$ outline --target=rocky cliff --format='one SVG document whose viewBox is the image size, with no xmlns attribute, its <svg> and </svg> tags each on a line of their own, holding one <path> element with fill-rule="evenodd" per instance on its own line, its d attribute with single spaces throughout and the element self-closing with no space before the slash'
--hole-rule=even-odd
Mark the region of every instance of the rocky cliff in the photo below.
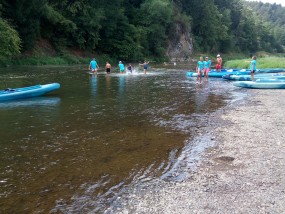
<svg viewBox="0 0 285 214">
<path fill-rule="evenodd" d="M 189 31 L 185 28 L 183 24 L 177 22 L 176 27 L 176 31 L 172 34 L 174 34 L 170 41 L 169 40 L 169 45 L 167 51 L 167 55 L 171 60 L 172 61 L 188 61 L 193 53 L 193 40 Z"/>
</svg>

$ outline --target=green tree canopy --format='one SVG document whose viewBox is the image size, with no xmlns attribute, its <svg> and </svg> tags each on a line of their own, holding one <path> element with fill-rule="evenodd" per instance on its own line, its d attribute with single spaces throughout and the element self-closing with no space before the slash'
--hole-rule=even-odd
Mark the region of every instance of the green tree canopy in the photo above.
<svg viewBox="0 0 285 214">
<path fill-rule="evenodd" d="M 280 5 L 251 2 L 240 0 L 133 0 L 64 0 L 60 1 L 54 0 L 0 0 L 0 15 L 3 19 L 1 23 L 2 28 L 13 30 L 17 32 L 22 42 L 23 51 L 32 50 L 40 39 L 43 38 L 52 44 L 56 51 L 60 54 L 67 49 L 77 49 L 110 55 L 125 60 L 137 60 L 146 57 L 164 57 L 169 44 L 175 44 L 171 41 L 180 38 L 176 26 L 182 26 L 185 35 L 191 35 L 194 43 L 194 50 L 213 53 L 222 52 L 238 51 L 247 53 L 263 50 L 271 52 L 283 52 L 285 44 L 285 8 Z M 16 34 L 10 38 L 15 42 Z"/>
<path fill-rule="evenodd" d="M 17 32 L 14 28 L 12 28 L 10 24 L 6 21 L 4 20 L 0 17 L 0 60 L 2 59 L 11 57 L 19 53 L 20 53 L 20 47 L 21 41 Z"/>
</svg>

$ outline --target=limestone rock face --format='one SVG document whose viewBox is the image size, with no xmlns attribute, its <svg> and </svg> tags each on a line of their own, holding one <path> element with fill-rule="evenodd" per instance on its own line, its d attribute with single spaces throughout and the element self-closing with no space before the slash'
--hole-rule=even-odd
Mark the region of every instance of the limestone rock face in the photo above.
<svg viewBox="0 0 285 214">
<path fill-rule="evenodd" d="M 169 45 L 167 51 L 167 55 L 171 60 L 172 61 L 189 61 L 191 56 L 193 53 L 193 40 L 189 31 L 186 30 L 181 23 L 177 23 L 176 26 L 176 30 L 177 31 L 173 32 L 173 36 L 169 42 Z"/>
</svg>

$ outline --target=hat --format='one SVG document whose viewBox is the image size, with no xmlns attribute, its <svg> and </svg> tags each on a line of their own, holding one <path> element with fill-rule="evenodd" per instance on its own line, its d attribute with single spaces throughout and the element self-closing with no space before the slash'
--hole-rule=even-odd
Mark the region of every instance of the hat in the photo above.
<svg viewBox="0 0 285 214">
<path fill-rule="evenodd" d="M 119 63 L 122 63 L 120 60 Z"/>
<path fill-rule="evenodd" d="M 220 57 L 219 53 L 217 56 L 218 57 Z"/>
<path fill-rule="evenodd" d="M 209 57 L 204 57 L 207 59 Z"/>
</svg>

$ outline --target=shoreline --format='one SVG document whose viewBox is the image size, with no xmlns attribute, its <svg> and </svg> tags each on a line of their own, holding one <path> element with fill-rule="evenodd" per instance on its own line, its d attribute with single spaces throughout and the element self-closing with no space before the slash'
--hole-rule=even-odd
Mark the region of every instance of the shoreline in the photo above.
<svg viewBox="0 0 285 214">
<path fill-rule="evenodd" d="M 214 213 L 285 213 L 285 178 L 284 174 L 285 160 L 285 119 L 282 114 L 285 103 L 285 99 L 281 98 L 285 96 L 285 90 L 248 90 L 249 94 L 244 102 L 238 103 L 234 108 L 230 105 L 227 106 L 210 115 L 209 121 L 215 121 L 216 125 L 210 129 L 210 133 L 215 144 L 215 146 L 206 151 L 199 162 L 196 171 L 195 169 L 190 178 L 181 182 L 169 182 L 161 180 L 157 181 L 152 187 L 145 190 L 139 190 L 127 198 L 117 200 L 114 207 L 105 211 L 105 213 Z"/>
</svg>

